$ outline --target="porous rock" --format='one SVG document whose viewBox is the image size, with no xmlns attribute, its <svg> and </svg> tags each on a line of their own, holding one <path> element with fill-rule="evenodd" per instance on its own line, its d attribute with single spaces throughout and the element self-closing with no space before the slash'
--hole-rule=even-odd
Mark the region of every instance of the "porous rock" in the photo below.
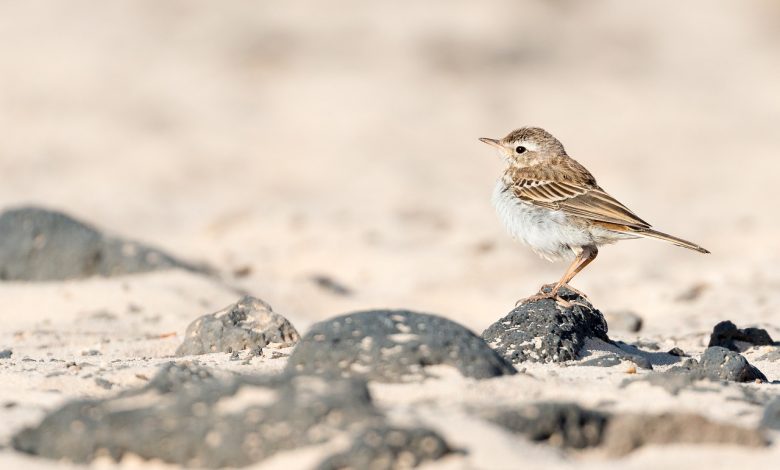
<svg viewBox="0 0 780 470">
<path fill-rule="evenodd" d="M 730 350 L 739 352 L 744 351 L 750 347 L 761 345 L 772 345 L 774 343 L 768 332 L 764 329 L 756 328 L 749 328 L 739 329 L 735 324 L 730 321 L 722 321 L 715 326 L 711 334 L 708 347 L 717 346 L 726 348 Z"/>
<path fill-rule="evenodd" d="M 674 347 L 667 351 L 667 354 L 678 357 L 687 357 L 687 355 L 681 348 L 677 347 Z"/>
<path fill-rule="evenodd" d="M 517 373 L 515 369 L 487 345 L 483 340 L 461 325 L 438 316 L 402 310 L 374 310 L 340 316 L 314 325 L 303 337 L 289 359 L 288 370 L 303 373 L 361 377 L 382 382 L 402 382 L 421 379 L 430 375 L 426 370 L 427 366 L 442 365 L 452 366 L 465 376 L 481 379 Z"/>
<path fill-rule="evenodd" d="M 75 279 L 98 275 L 109 276 L 144 272 L 163 269 L 178 268 L 194 271 L 204 271 L 204 269 L 177 259 L 157 249 L 135 242 L 107 236 L 91 226 L 60 212 L 34 207 L 22 207 L 7 210 L 0 215 L 0 280 L 19 281 L 41 281 Z"/>
<path fill-rule="evenodd" d="M 430 430 L 422 428 L 407 429 L 387 426 L 366 429 L 355 440 L 351 448 L 344 452 L 329 457 L 318 466 L 317 470 L 377 469 L 402 469 L 415 467 L 425 462 L 436 460 L 452 452 L 448 444 L 436 433 Z"/>
<path fill-rule="evenodd" d="M 190 364 L 167 365 L 145 387 L 124 392 L 110 398 L 73 401 L 48 414 L 39 425 L 22 431 L 13 438 L 13 446 L 20 451 L 44 457 L 83 463 L 104 455 L 119 459 L 127 453 L 189 467 L 242 467 L 260 461 L 280 451 L 327 442 L 336 437 L 350 437 L 368 429 L 387 429 L 388 436 L 394 436 L 380 412 L 373 406 L 365 381 L 294 375 L 221 377 L 202 367 Z M 448 447 L 437 435 L 425 430 L 400 431 L 403 438 L 397 443 L 386 443 L 402 459 L 401 446 L 420 446 L 420 451 L 412 450 L 415 458 L 424 459 L 442 455 Z M 361 441 L 374 442 L 364 433 L 354 447 L 358 452 L 342 458 L 346 461 L 360 461 Z M 378 456 L 385 444 L 374 445 Z"/>
<path fill-rule="evenodd" d="M 584 345 L 586 338 L 597 338 L 608 342 L 607 325 L 603 315 L 584 298 L 564 288 L 561 295 L 564 299 L 575 304 L 569 307 L 564 307 L 551 298 L 527 302 L 520 305 L 485 330 L 482 335 L 486 342 L 509 362 L 516 364 L 526 361 L 539 362 L 561 362 L 576 359 Z"/>
<path fill-rule="evenodd" d="M 665 389 L 670 393 L 676 395 L 682 390 L 691 387 L 700 380 L 744 382 L 760 381 L 766 382 L 767 378 L 761 371 L 747 361 L 741 354 L 717 346 L 708 348 L 702 355 L 699 360 L 688 358 L 680 365 L 672 367 L 666 371 L 651 373 L 639 379 L 626 380 L 621 386 L 628 385 L 638 380 L 644 380 Z"/>
<path fill-rule="evenodd" d="M 274 312 L 267 303 L 251 296 L 245 296 L 235 303 L 217 312 L 201 316 L 190 324 L 187 328 L 184 341 L 176 351 L 177 356 L 194 355 L 216 352 L 234 352 L 246 349 L 256 350 L 271 345 L 278 347 L 289 347 L 297 343 L 300 337 L 293 325 L 284 317 Z"/>
<path fill-rule="evenodd" d="M 560 447 L 577 449 L 596 446 L 600 444 L 604 428 L 609 418 L 607 414 L 582 408 L 578 405 L 571 403 L 544 402 L 517 408 L 500 408 L 485 410 L 480 413 L 483 418 L 500 426 L 513 433 L 523 435 L 532 441 L 543 442 Z"/>
<path fill-rule="evenodd" d="M 683 365 L 674 367 L 668 370 L 667 373 L 678 373 L 689 374 L 695 379 L 704 379 L 743 382 L 759 380 L 766 382 L 768 378 L 759 370 L 750 364 L 745 357 L 738 353 L 719 346 L 714 346 L 706 349 L 698 361 L 690 360 Z"/>
</svg>

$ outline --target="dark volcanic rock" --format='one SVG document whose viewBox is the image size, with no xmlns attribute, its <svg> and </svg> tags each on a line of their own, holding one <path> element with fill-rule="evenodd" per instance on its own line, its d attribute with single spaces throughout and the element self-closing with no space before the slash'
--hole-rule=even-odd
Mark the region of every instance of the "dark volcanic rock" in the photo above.
<svg viewBox="0 0 780 470">
<path fill-rule="evenodd" d="M 722 380 L 740 382 L 748 382 L 758 380 L 766 382 L 767 378 L 762 372 L 752 365 L 740 354 L 721 347 L 716 346 L 707 348 L 698 362 L 689 360 L 686 365 L 672 367 L 667 373 L 689 373 L 696 379 Z"/>
<path fill-rule="evenodd" d="M 20 451 L 49 458 L 88 463 L 101 454 L 118 459 L 127 453 L 189 467 L 241 467 L 260 461 L 280 451 L 326 442 L 333 438 L 360 435 L 352 450 L 333 458 L 331 468 L 340 468 L 339 462 L 353 463 L 385 457 L 399 461 L 409 458 L 405 452 L 410 452 L 415 461 L 438 458 L 450 449 L 440 437 L 428 430 L 390 430 L 383 416 L 373 405 L 365 382 L 353 379 L 330 379 L 314 376 L 227 377 L 219 378 L 200 366 L 168 365 L 143 388 L 125 392 L 104 400 L 79 400 L 68 403 L 47 415 L 39 425 L 22 431 L 13 438 L 13 446 Z M 369 430 L 374 430 L 385 442 L 377 442 Z"/>
<path fill-rule="evenodd" d="M 375 310 L 340 316 L 314 325 L 306 334 L 291 355 L 287 366 L 289 371 L 340 376 L 354 376 L 384 382 L 401 382 L 424 378 L 429 375 L 425 370 L 426 366 L 447 365 L 454 367 L 467 377 L 486 378 L 517 373 L 513 367 L 487 346 L 483 340 L 464 327 L 442 317 L 400 310 Z"/>
<path fill-rule="evenodd" d="M 607 414 L 585 409 L 575 404 L 569 403 L 538 403 L 518 409 L 506 408 L 499 408 L 481 412 L 482 417 L 516 434 L 521 434 L 533 441 L 545 441 L 550 444 L 561 447 L 576 448 L 594 447 L 600 444 L 603 432 L 609 418 Z"/>
<path fill-rule="evenodd" d="M 59 212 L 33 207 L 24 207 L 8 210 L 0 214 L 0 280 L 40 281 L 82 278 L 98 275 L 108 276 L 151 271 L 160 269 L 179 268 L 195 271 L 204 270 L 179 260 L 158 250 L 138 243 L 105 236 L 95 228 Z"/>
<path fill-rule="evenodd" d="M 707 348 L 698 361 L 694 359 L 687 359 L 681 365 L 673 367 L 663 372 L 653 373 L 639 379 L 626 381 L 623 385 L 629 384 L 637 380 L 645 380 L 662 387 L 674 395 L 693 385 L 700 380 L 747 382 L 758 380 L 766 382 L 767 378 L 761 371 L 752 365 L 740 354 L 718 346 Z"/>
<path fill-rule="evenodd" d="M 780 430 L 780 397 L 776 397 L 766 405 L 762 418 L 761 423 L 762 427 L 776 430 Z"/>
<path fill-rule="evenodd" d="M 10 349 L 3 349 L 5 350 L 0 350 L 0 359 L 7 359 L 12 357 L 13 353 L 14 352 Z"/>
<path fill-rule="evenodd" d="M 659 415 L 618 415 L 611 418 L 603 436 L 603 445 L 607 452 L 614 455 L 622 455 L 627 454 L 644 445 L 675 444 L 733 444 L 747 446 L 764 446 L 769 443 L 760 431 L 738 427 L 733 425 L 714 422 L 700 415 L 667 413 Z"/>
<path fill-rule="evenodd" d="M 390 427 L 380 427 L 366 430 L 358 436 L 349 450 L 330 457 L 317 466 L 318 470 L 365 469 L 402 469 L 415 467 L 427 461 L 436 460 L 452 452 L 447 443 L 435 432 L 425 429 L 409 429 Z"/>
<path fill-rule="evenodd" d="M 563 307 L 550 298 L 522 304 L 489 327 L 483 332 L 482 337 L 500 354 L 507 360 L 514 364 L 526 361 L 539 362 L 561 362 L 576 359 L 587 337 L 598 338 L 608 342 L 607 325 L 603 315 L 590 304 L 586 299 L 564 289 L 564 299 L 577 303 L 571 307 Z"/>
<path fill-rule="evenodd" d="M 699 370 L 703 371 L 709 378 L 741 382 L 745 382 L 759 380 L 766 382 L 768 378 L 759 370 L 750 364 L 741 354 L 721 348 L 717 347 L 709 347 L 702 355 L 699 362 Z"/>
<path fill-rule="evenodd" d="M 296 344 L 300 338 L 298 333 L 289 321 L 281 315 L 274 313 L 269 305 L 262 300 L 249 296 L 245 296 L 237 302 L 215 313 L 205 315 L 197 319 L 188 326 L 183 344 L 176 351 L 177 356 L 194 355 L 216 352 L 234 352 L 246 349 L 259 349 L 271 344 L 280 347 L 287 347 Z"/>
<path fill-rule="evenodd" d="M 733 351 L 741 352 L 752 346 L 761 345 L 770 345 L 774 344 L 773 340 L 765 329 L 755 328 L 750 328 L 738 329 L 735 324 L 729 321 L 724 321 L 717 324 L 714 328 L 709 341 L 709 347 L 716 346 L 720 346 Z M 741 349 L 739 343 L 744 343 Z"/>
<path fill-rule="evenodd" d="M 687 357 L 687 355 L 681 348 L 677 347 L 674 347 L 666 353 L 677 357 Z"/>
</svg>

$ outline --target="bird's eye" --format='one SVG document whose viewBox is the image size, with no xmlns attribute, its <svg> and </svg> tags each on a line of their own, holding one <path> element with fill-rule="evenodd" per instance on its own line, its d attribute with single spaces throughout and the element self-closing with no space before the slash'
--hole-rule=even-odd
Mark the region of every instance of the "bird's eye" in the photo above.
<svg viewBox="0 0 780 470">
<path fill-rule="evenodd" d="M 526 147 L 522 146 L 517 146 L 515 149 L 516 153 L 521 154 L 527 151 Z"/>
</svg>

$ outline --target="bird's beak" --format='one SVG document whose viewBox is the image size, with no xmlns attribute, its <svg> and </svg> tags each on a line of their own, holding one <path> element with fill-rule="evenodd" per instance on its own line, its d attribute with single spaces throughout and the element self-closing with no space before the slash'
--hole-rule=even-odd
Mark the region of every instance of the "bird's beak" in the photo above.
<svg viewBox="0 0 780 470">
<path fill-rule="evenodd" d="M 502 148 L 502 146 L 499 140 L 490 138 L 479 138 L 480 141 L 484 143 L 492 146 L 498 148 Z"/>
</svg>

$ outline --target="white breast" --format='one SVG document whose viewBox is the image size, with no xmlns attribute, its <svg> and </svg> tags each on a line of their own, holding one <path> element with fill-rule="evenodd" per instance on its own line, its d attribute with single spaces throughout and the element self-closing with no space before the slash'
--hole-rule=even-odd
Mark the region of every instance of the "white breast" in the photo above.
<svg viewBox="0 0 780 470">
<path fill-rule="evenodd" d="M 494 189 L 492 200 L 499 216 L 511 235 L 526 244 L 541 256 L 549 260 L 572 259 L 581 246 L 593 244 L 593 240 L 589 231 L 569 221 L 564 213 L 543 208 L 522 201 L 510 191 L 506 190 L 505 184 L 499 179 Z"/>
</svg>

